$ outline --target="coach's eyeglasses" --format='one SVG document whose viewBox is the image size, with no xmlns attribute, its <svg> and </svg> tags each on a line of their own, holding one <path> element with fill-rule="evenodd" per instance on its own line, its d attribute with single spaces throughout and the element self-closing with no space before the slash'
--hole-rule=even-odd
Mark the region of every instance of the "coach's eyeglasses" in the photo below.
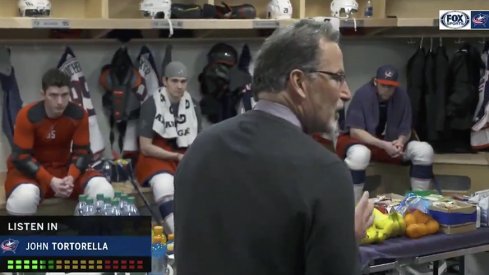
<svg viewBox="0 0 489 275">
<path fill-rule="evenodd" d="M 312 73 L 319 73 L 327 75 L 331 77 L 331 79 L 332 79 L 338 83 L 339 85 L 340 86 L 344 84 L 346 80 L 346 75 L 343 73 L 335 73 L 327 71 L 318 70 L 315 70 L 311 71 L 308 72 Z"/>
</svg>

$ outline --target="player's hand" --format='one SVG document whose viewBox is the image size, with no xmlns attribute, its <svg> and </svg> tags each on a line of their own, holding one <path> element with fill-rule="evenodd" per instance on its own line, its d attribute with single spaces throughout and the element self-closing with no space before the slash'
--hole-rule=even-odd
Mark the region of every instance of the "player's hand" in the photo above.
<svg viewBox="0 0 489 275">
<path fill-rule="evenodd" d="M 384 142 L 384 149 L 388 155 L 394 158 L 401 156 L 403 153 L 404 152 L 397 147 L 392 144 L 392 142 L 386 142 L 388 141 Z"/>
<path fill-rule="evenodd" d="M 56 178 L 58 177 L 53 177 L 50 183 L 50 186 L 53 191 L 55 195 L 55 197 L 66 198 L 68 198 L 70 196 L 73 189 L 72 187 L 71 187 L 67 184 L 66 183 L 64 179 Z"/>
<path fill-rule="evenodd" d="M 69 187 L 68 190 L 70 196 L 74 188 L 74 178 L 72 176 L 68 176 L 64 178 L 63 179 L 68 186 Z"/>
<path fill-rule="evenodd" d="M 177 153 L 177 160 L 180 161 L 183 159 L 184 155 L 185 154 Z"/>
<path fill-rule="evenodd" d="M 404 143 L 399 139 L 395 139 L 397 140 L 392 141 L 392 144 L 401 151 L 403 151 L 404 145 Z"/>
<path fill-rule="evenodd" d="M 69 186 L 74 187 L 74 178 L 71 176 L 65 176 L 67 177 L 63 178 L 63 181 Z"/>
<path fill-rule="evenodd" d="M 373 212 L 374 205 L 372 201 L 369 201 L 369 192 L 365 191 L 359 201 L 355 208 L 355 236 L 358 242 L 365 236 L 366 231 L 372 224 L 374 219 Z"/>
</svg>

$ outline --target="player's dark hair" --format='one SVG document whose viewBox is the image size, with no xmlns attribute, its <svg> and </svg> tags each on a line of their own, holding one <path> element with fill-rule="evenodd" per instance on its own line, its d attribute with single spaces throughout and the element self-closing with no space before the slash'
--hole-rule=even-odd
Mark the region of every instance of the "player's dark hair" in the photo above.
<svg viewBox="0 0 489 275">
<path fill-rule="evenodd" d="M 50 87 L 59 87 L 70 86 L 70 81 L 71 81 L 69 76 L 63 72 L 57 69 L 50 69 L 46 72 L 45 72 L 42 78 L 42 87 L 43 91 L 45 91 Z"/>
</svg>

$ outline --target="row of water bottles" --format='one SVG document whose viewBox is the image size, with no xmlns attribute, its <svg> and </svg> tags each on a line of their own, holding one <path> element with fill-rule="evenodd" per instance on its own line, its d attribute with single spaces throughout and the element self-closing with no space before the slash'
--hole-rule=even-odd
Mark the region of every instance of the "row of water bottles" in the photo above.
<svg viewBox="0 0 489 275">
<path fill-rule="evenodd" d="M 97 194 L 96 199 L 90 198 L 86 195 L 79 195 L 79 201 L 75 209 L 74 215 L 77 216 L 139 216 L 139 211 L 135 204 L 135 200 L 134 196 L 129 196 L 120 192 L 115 192 L 114 198 L 106 197 L 102 194 Z"/>
</svg>

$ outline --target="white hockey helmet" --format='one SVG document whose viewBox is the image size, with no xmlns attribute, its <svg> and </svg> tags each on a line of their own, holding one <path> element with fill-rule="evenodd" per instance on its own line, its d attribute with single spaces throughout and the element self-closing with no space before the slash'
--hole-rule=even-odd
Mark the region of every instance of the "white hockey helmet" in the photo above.
<svg viewBox="0 0 489 275">
<path fill-rule="evenodd" d="M 358 3 L 354 0 L 333 0 L 331 3 L 330 7 L 332 14 L 332 16 L 340 18 L 348 18 L 354 13 L 358 11 Z M 343 17 L 342 15 L 342 11 L 344 15 Z"/>
<path fill-rule="evenodd" d="M 51 4 L 50 0 L 19 0 L 18 3 L 19 12 L 20 16 L 34 17 L 41 16 L 49 16 L 51 11 Z"/>
<path fill-rule="evenodd" d="M 267 17 L 270 19 L 289 19 L 292 17 L 292 13 L 293 11 L 292 6 L 290 0 L 272 0 L 268 3 L 267 10 Z"/>
<path fill-rule="evenodd" d="M 166 19 L 170 19 L 171 15 L 171 4 L 172 4 L 171 0 L 143 0 L 140 4 L 140 9 L 143 13 L 143 16 L 147 17 L 156 18 Z"/>
</svg>

